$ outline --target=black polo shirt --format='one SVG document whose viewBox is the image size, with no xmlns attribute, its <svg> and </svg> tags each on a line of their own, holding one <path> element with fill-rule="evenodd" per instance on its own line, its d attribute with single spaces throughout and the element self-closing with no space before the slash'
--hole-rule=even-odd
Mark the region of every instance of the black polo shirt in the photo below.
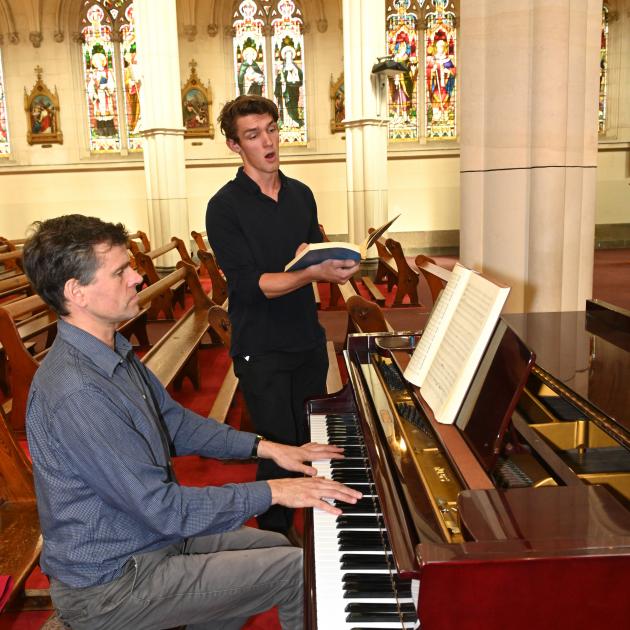
<svg viewBox="0 0 630 630">
<path fill-rule="evenodd" d="M 273 351 L 305 351 L 325 342 L 325 334 L 318 321 L 313 291 L 310 284 L 278 298 L 268 299 L 259 288 L 259 278 L 263 273 L 283 271 L 285 266 L 295 255 L 297 247 L 302 243 L 322 242 L 322 236 L 318 226 L 317 209 L 313 194 L 307 186 L 280 173 L 281 186 L 277 202 L 262 193 L 259 186 L 245 174 L 241 166 L 235 178 L 219 190 L 208 202 L 206 217 L 207 237 L 228 283 L 229 313 L 232 326 L 231 356 L 254 356 Z"/>
</svg>

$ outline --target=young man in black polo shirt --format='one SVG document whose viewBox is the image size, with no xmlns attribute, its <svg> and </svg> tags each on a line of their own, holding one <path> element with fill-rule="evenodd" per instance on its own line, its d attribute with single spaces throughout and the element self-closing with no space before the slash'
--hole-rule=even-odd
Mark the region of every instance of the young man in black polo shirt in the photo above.
<svg viewBox="0 0 630 630">
<path fill-rule="evenodd" d="M 304 409 L 305 398 L 324 393 L 328 365 L 324 332 L 319 323 L 311 282 L 318 281 L 345 283 L 359 268 L 351 261 L 329 260 L 296 272 L 283 272 L 284 266 L 308 243 L 321 242 L 315 199 L 310 189 L 299 181 L 286 177 L 279 169 L 279 151 L 278 110 L 273 102 L 260 96 L 245 95 L 225 104 L 218 119 L 228 147 L 241 156 L 243 163 L 235 178 L 218 191 L 208 202 L 206 221 L 208 239 L 228 282 L 230 320 L 232 324 L 232 355 L 235 369 L 256 430 L 266 438 L 297 446 L 308 442 L 309 434 Z M 291 534 L 292 511 L 286 508 L 273 508 L 258 518 L 260 527 Z M 259 464 L 257 479 L 273 479 L 282 473 L 280 469 L 264 461 Z"/>
</svg>

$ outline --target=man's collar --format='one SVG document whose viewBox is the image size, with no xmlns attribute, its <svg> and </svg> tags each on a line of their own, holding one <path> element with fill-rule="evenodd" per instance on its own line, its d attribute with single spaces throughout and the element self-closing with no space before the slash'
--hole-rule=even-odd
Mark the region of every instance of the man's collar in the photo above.
<svg viewBox="0 0 630 630">
<path fill-rule="evenodd" d="M 116 367 L 121 362 L 121 357 L 128 358 L 133 349 L 131 344 L 125 337 L 118 333 L 115 333 L 115 351 L 108 346 L 96 337 L 82 329 L 60 318 L 57 323 L 57 334 L 67 343 L 74 347 L 88 358 L 98 367 L 111 377 Z"/>
<path fill-rule="evenodd" d="M 243 165 L 238 169 L 235 181 L 236 183 L 247 191 L 256 194 L 263 194 L 258 184 L 245 173 Z M 286 187 L 287 178 L 280 169 L 278 172 L 281 184 L 281 190 Z"/>
</svg>

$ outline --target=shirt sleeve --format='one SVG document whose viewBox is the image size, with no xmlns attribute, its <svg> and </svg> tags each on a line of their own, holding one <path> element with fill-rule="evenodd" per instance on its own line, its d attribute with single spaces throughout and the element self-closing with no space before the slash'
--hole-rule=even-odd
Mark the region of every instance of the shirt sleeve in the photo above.
<svg viewBox="0 0 630 630">
<path fill-rule="evenodd" d="M 167 538 L 177 538 L 228 531 L 239 527 L 251 517 L 268 509 L 271 503 L 271 490 L 266 482 L 231 484 L 220 487 L 185 487 L 167 480 L 165 465 L 159 460 L 163 453 L 151 446 L 152 442 L 137 425 L 137 419 L 121 404 L 93 388 L 84 388 L 64 398 L 51 415 L 51 435 L 63 452 L 64 463 L 97 495 L 111 507 L 129 516 L 149 529 Z"/>
<path fill-rule="evenodd" d="M 215 255 L 219 266 L 226 276 L 230 296 L 235 296 L 240 303 L 252 306 L 267 300 L 259 285 L 260 276 L 268 270 L 258 268 L 253 258 L 244 235 L 227 200 L 216 196 L 209 201 L 206 216 L 206 231 L 208 240 Z"/>
</svg>

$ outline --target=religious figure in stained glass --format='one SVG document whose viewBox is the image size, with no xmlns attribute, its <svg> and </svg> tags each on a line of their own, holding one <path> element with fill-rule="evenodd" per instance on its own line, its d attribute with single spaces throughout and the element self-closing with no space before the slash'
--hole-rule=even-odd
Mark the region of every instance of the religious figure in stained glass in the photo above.
<svg viewBox="0 0 630 630">
<path fill-rule="evenodd" d="M 606 129 L 608 74 L 608 27 L 609 11 L 608 6 L 604 3 L 602 7 L 601 37 L 600 50 L 600 69 L 599 92 L 599 112 L 598 116 L 599 124 L 598 123 L 599 133 L 604 133 Z"/>
<path fill-rule="evenodd" d="M 412 4 L 411 0 L 394 0 L 387 10 L 387 44 L 388 52 L 395 60 L 406 66 L 408 70 L 389 78 L 388 110 L 389 120 L 389 140 L 415 140 L 418 136 L 417 101 L 417 75 L 418 71 L 417 40 L 418 7 L 416 2 Z"/>
<path fill-rule="evenodd" d="M 287 37 L 284 41 L 284 45 L 280 52 L 282 64 L 276 76 L 274 94 L 276 98 L 283 127 L 292 128 L 299 128 L 303 123 L 300 104 L 301 88 L 303 84 L 303 74 L 301 68 L 295 64 L 296 52 L 292 40 Z"/>
<path fill-rule="evenodd" d="M 141 85 L 140 74 L 138 69 L 136 52 L 137 48 L 133 15 L 133 4 L 129 4 L 125 10 L 125 17 L 127 21 L 120 26 L 121 39 L 121 45 L 120 49 L 122 58 L 124 93 L 127 123 L 129 149 L 141 149 L 141 139 L 139 135 L 140 125 L 140 93 Z"/>
<path fill-rule="evenodd" d="M 235 31 L 234 41 L 235 69 L 235 82 L 237 89 L 237 95 L 253 94 L 262 96 L 266 95 L 265 58 L 265 44 L 263 32 L 264 22 L 259 8 L 253 0 L 244 0 L 239 5 L 233 24 Z"/>
<path fill-rule="evenodd" d="M 84 42 L 82 47 L 84 62 L 84 72 L 90 133 L 90 149 L 97 152 L 120 151 L 121 145 L 118 121 L 116 83 L 114 64 L 114 46 L 112 40 L 112 20 L 98 4 L 93 4 L 87 11 L 86 16 L 89 24 L 83 28 L 82 34 Z"/>
<path fill-rule="evenodd" d="M 255 42 L 251 37 L 245 40 L 242 52 L 242 61 L 239 68 L 237 82 L 240 95 L 252 94 L 262 96 L 265 82 L 265 76 L 258 62 L 258 58 L 262 59 L 262 48 L 257 47 Z"/>
<path fill-rule="evenodd" d="M 6 101 L 2 63 L 1 50 L 0 52 L 0 157 L 8 157 L 10 153 L 10 147 L 8 127 L 8 121 Z"/>
<path fill-rule="evenodd" d="M 233 15 L 234 41 L 234 75 L 237 95 L 253 94 L 271 97 L 279 108 L 279 121 L 280 143 L 284 145 L 301 145 L 307 142 L 303 25 L 300 9 L 294 0 L 244 0 L 235 2 Z M 270 57 L 272 61 L 269 69 L 266 62 Z"/>
<path fill-rule="evenodd" d="M 280 117 L 279 121 L 280 139 L 282 144 L 303 145 L 307 140 L 306 127 L 303 52 L 303 24 L 300 12 L 292 0 L 280 0 L 276 5 L 271 24 L 272 32 L 274 88 L 274 99 L 279 109 Z M 280 17 L 275 17 L 277 12 Z"/>
<path fill-rule="evenodd" d="M 449 0 L 432 0 L 435 10 L 427 15 L 427 27 L 425 33 L 425 52 L 426 56 L 425 65 L 426 87 L 426 132 L 427 138 L 456 138 L 455 116 L 456 96 L 456 68 L 455 55 L 456 33 L 454 24 L 455 19 L 454 13 L 446 10 Z"/>
</svg>

